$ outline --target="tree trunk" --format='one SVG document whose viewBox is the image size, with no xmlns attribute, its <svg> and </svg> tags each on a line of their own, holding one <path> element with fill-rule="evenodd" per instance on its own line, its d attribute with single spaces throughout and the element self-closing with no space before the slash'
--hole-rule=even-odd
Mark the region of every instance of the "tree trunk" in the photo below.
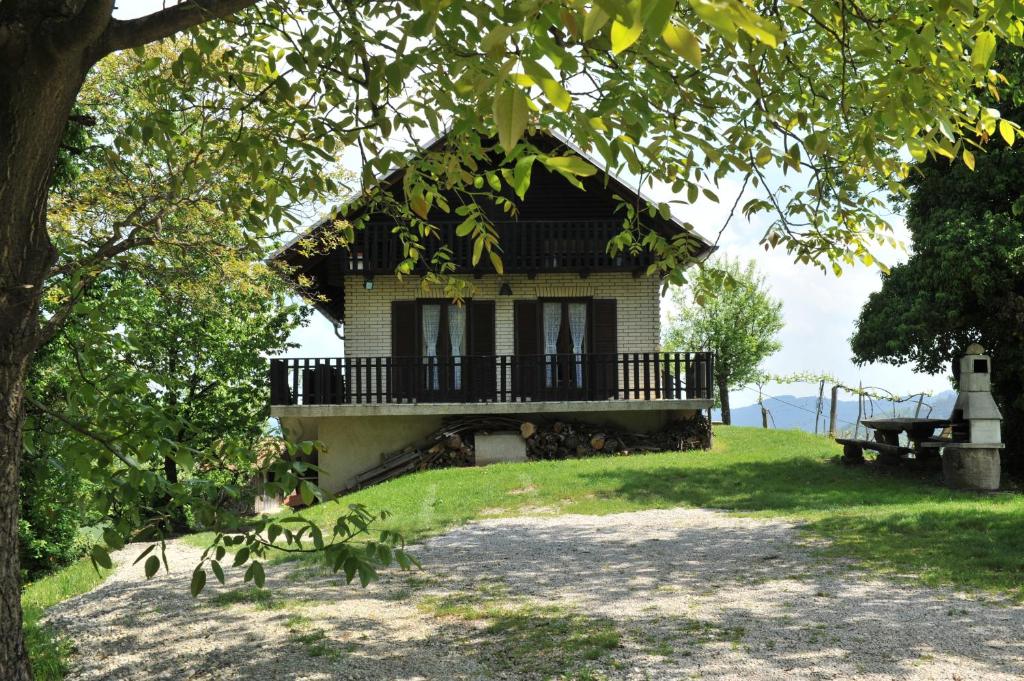
<svg viewBox="0 0 1024 681">
<path fill-rule="evenodd" d="M 56 257 L 46 229 L 47 200 L 53 167 L 70 112 L 89 65 L 83 49 L 72 56 L 56 52 L 67 47 L 39 38 L 44 26 L 22 26 L 20 31 L 9 29 L 0 42 L 0 678 L 18 681 L 32 678 L 23 638 L 17 529 L 19 506 L 19 468 L 22 451 L 23 399 L 30 359 L 40 340 L 39 305 L 43 283 Z"/>
<path fill-rule="evenodd" d="M 722 423 L 725 425 L 731 425 L 731 413 L 729 399 L 728 386 L 724 377 L 720 373 L 717 377 L 717 385 L 721 406 Z"/>
<path fill-rule="evenodd" d="M 19 472 L 22 443 L 23 408 L 22 403 L 25 373 L 27 368 L 27 357 L 15 358 L 5 352 L 0 362 L 0 677 L 17 681 L 31 678 L 22 632 L 22 615 L 20 601 L 20 564 L 18 546 Z"/>
</svg>

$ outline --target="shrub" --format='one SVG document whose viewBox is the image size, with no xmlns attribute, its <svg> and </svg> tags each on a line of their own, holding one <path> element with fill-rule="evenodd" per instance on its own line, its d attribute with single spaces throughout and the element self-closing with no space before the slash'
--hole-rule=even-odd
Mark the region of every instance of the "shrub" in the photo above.
<svg viewBox="0 0 1024 681">
<path fill-rule="evenodd" d="M 71 563 L 84 554 L 85 546 L 78 539 L 81 519 L 80 498 L 80 479 L 76 473 L 66 468 L 59 459 L 44 451 L 26 452 L 21 462 L 19 538 L 19 548 L 23 582 L 32 580 Z"/>
</svg>

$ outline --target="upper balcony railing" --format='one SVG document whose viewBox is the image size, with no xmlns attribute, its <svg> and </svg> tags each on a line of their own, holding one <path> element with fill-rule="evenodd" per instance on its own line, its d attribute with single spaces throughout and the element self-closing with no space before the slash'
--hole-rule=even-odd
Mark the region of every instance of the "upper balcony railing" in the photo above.
<svg viewBox="0 0 1024 681">
<path fill-rule="evenodd" d="M 459 403 L 568 401 L 712 399 L 714 354 L 709 352 L 669 353 L 565 354 L 527 356 L 505 355 L 486 355 L 438 358 L 412 357 L 351 357 L 339 358 L 271 359 L 271 405 L 393 404 L 427 402 Z"/>
<path fill-rule="evenodd" d="M 495 221 L 505 272 L 577 271 L 582 272 L 617 270 L 638 271 L 646 269 L 653 261 L 646 248 L 637 255 L 622 253 L 612 256 L 607 253 L 607 245 L 610 239 L 622 229 L 622 219 L 581 219 L 577 220 L 545 220 Z M 356 233 L 354 242 L 343 256 L 346 271 L 351 273 L 390 274 L 404 257 L 402 245 L 397 235 L 392 233 L 393 225 L 371 223 Z M 432 221 L 440 232 L 439 239 L 431 238 L 425 241 L 427 260 L 442 244 L 451 249 L 453 261 L 461 271 L 490 271 L 491 266 L 485 257 L 476 266 L 472 265 L 473 240 L 456 236 L 457 221 Z"/>
</svg>

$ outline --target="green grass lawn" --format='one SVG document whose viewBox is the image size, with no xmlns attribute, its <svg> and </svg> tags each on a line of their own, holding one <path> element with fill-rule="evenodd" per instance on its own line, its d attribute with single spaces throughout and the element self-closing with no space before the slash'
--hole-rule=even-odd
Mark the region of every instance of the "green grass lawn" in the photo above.
<svg viewBox="0 0 1024 681">
<path fill-rule="evenodd" d="M 73 646 L 70 641 L 58 637 L 48 628 L 38 622 L 46 609 L 73 596 L 89 591 L 101 582 L 110 571 L 97 572 L 87 557 L 64 569 L 25 586 L 21 599 L 24 616 L 24 630 L 35 679 L 39 681 L 49 681 L 63 679 L 66 671 L 66 660 Z"/>
<path fill-rule="evenodd" d="M 481 468 L 434 470 L 410 475 L 348 495 L 303 512 L 328 527 L 339 512 L 337 504 L 362 503 L 373 509 L 389 509 L 394 515 L 387 525 L 414 541 L 477 518 L 533 513 L 603 514 L 680 506 L 707 507 L 752 515 L 801 521 L 809 534 L 832 541 L 827 553 L 855 558 L 864 566 L 886 574 L 912 575 L 930 585 L 944 584 L 1004 592 L 1024 600 L 1024 496 L 1017 494 L 981 494 L 951 491 L 928 479 L 906 472 L 877 471 L 873 467 L 849 468 L 829 462 L 841 449 L 826 439 L 801 432 L 717 426 L 713 452 L 689 452 L 498 465 Z"/>
</svg>

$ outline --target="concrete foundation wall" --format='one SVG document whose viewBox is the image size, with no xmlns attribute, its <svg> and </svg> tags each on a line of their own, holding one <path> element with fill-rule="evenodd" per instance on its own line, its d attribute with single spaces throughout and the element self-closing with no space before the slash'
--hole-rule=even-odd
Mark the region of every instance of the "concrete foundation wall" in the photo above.
<svg viewBox="0 0 1024 681">
<path fill-rule="evenodd" d="M 441 427 L 445 416 L 441 414 L 423 414 L 425 415 L 361 416 L 282 417 L 281 421 L 287 437 L 292 440 L 318 440 L 327 448 L 319 457 L 321 472 L 319 484 L 328 494 L 336 494 L 351 486 L 356 476 L 382 463 L 384 455 L 399 451 L 407 446 L 416 444 Z M 660 409 L 633 410 L 626 411 L 517 413 L 516 417 L 525 420 L 561 420 L 603 424 L 620 429 L 641 432 L 650 432 L 660 429 L 673 419 L 690 418 L 696 414 L 696 410 Z"/>
</svg>

